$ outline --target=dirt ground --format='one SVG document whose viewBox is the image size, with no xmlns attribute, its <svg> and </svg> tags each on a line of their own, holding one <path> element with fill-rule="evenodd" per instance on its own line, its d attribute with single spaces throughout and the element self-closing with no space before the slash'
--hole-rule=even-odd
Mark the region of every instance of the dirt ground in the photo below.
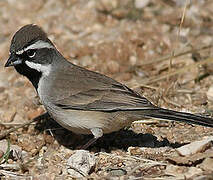
<svg viewBox="0 0 213 180">
<path fill-rule="evenodd" d="M 12 128 L 27 122 L 44 112 L 34 89 L 28 80 L 16 73 L 13 68 L 3 68 L 8 56 L 10 41 L 15 32 L 24 25 L 32 23 L 40 25 L 46 32 L 62 54 L 73 63 L 109 76 L 125 84 L 136 91 L 142 94 L 155 104 L 161 107 L 181 111 L 211 116 L 213 111 L 213 29 L 213 0 L 188 1 L 184 0 L 121 0 L 38 0 L 34 1 L 22 0 L 0 0 L 0 124 L 0 135 Z M 213 179 L 213 149 L 211 141 L 205 148 L 187 156 L 182 156 L 177 152 L 177 148 L 189 143 L 213 136 L 212 128 L 150 119 L 135 121 L 131 126 L 121 131 L 106 135 L 98 140 L 88 151 L 96 157 L 95 165 L 84 179 L 197 179 Z M 76 152 L 76 148 L 88 141 L 93 136 L 77 136 L 59 126 L 56 122 L 47 117 L 10 133 L 0 141 L 0 179 L 72 179 L 72 175 L 67 172 L 67 159 Z M 13 154 L 8 153 L 10 148 L 19 153 Z M 3 147 L 7 149 L 7 153 L 4 153 Z"/>
</svg>

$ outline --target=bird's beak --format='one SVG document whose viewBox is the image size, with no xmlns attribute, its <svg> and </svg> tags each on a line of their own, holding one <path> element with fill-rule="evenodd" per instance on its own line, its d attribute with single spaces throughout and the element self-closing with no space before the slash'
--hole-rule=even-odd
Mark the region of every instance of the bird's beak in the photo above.
<svg viewBox="0 0 213 180">
<path fill-rule="evenodd" d="M 14 66 L 15 66 L 22 63 L 22 61 L 19 57 L 15 56 L 12 54 L 11 54 L 5 65 L 5 67 Z"/>
</svg>

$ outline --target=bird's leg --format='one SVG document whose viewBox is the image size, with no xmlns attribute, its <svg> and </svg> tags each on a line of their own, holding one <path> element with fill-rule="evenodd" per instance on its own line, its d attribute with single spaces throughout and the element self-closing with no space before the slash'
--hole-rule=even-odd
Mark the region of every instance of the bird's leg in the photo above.
<svg viewBox="0 0 213 180">
<path fill-rule="evenodd" d="M 94 136 L 91 140 L 89 140 L 86 144 L 81 147 L 81 149 L 86 149 L 91 145 L 96 142 L 97 139 L 103 136 L 103 132 L 102 129 L 98 128 L 93 128 L 90 130 Z"/>
</svg>

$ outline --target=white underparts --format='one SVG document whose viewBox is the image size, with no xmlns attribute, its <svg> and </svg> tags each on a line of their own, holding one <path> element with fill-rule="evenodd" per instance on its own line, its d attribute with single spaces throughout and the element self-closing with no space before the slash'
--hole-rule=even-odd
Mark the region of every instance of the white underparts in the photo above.
<svg viewBox="0 0 213 180">
<path fill-rule="evenodd" d="M 38 41 L 33 44 L 32 44 L 25 48 L 16 52 L 17 55 L 23 54 L 24 52 L 30 49 L 36 49 L 49 48 L 50 50 L 50 48 L 54 49 L 55 47 L 49 43 L 41 40 Z"/>
<path fill-rule="evenodd" d="M 37 71 L 42 73 L 42 75 L 47 76 L 48 76 L 51 70 L 51 65 L 50 64 L 48 65 L 40 64 L 28 61 L 25 61 L 26 65 L 31 68 L 35 70 L 37 70 Z"/>
</svg>

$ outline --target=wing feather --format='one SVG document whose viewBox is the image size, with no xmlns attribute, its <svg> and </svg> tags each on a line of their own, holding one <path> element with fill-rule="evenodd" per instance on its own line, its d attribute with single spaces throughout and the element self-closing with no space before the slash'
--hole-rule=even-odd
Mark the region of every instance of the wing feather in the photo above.
<svg viewBox="0 0 213 180">
<path fill-rule="evenodd" d="M 53 97 L 52 101 L 55 105 L 60 107 L 64 109 L 71 109 L 93 111 L 107 111 L 128 110 L 147 109 L 151 109 L 155 107 L 148 100 L 126 86 L 104 75 L 87 70 L 73 65 L 66 70 L 62 69 L 64 70 L 57 74 L 54 80 L 54 88 L 48 93 L 50 93 L 49 97 Z M 57 93 L 57 97 L 55 96 Z"/>
<path fill-rule="evenodd" d="M 115 89 L 111 88 L 107 89 L 94 89 L 96 88 L 81 92 L 59 100 L 54 104 L 64 109 L 76 109 L 80 110 L 101 111 L 107 111 L 126 110 L 130 110 L 145 109 L 149 108 L 154 107 L 147 99 L 139 95 L 133 91 L 129 91 L 128 89 L 124 91 L 123 89 Z"/>
</svg>

